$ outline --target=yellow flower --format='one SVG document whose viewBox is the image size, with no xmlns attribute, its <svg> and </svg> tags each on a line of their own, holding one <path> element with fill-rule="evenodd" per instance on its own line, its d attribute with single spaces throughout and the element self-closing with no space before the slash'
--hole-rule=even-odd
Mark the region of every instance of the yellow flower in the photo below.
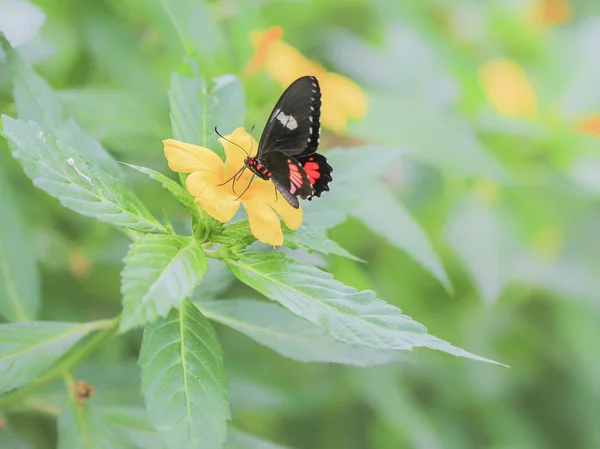
<svg viewBox="0 0 600 449">
<path fill-rule="evenodd" d="M 595 136 L 600 137 L 600 115 L 590 115 L 579 120 L 576 124 L 576 130 L 584 134 L 590 134 Z"/>
<path fill-rule="evenodd" d="M 339 133 L 345 130 L 349 120 L 355 120 L 363 118 L 366 114 L 368 106 L 366 95 L 359 85 L 353 81 L 341 75 L 327 71 L 320 65 L 308 59 L 295 48 L 281 40 L 283 29 L 277 26 L 264 31 L 256 31 L 251 33 L 251 38 L 256 48 L 256 53 L 248 65 L 247 72 L 251 75 L 263 67 L 283 88 L 287 87 L 297 78 L 306 75 L 312 75 L 318 78 L 322 95 L 322 106 L 321 117 L 323 125 L 335 132 Z"/>
<path fill-rule="evenodd" d="M 302 208 L 295 209 L 280 195 L 276 194 L 273 182 L 255 177 L 248 189 L 245 191 L 252 177 L 250 170 L 245 170 L 236 180 L 225 183 L 244 166 L 244 159 L 247 155 L 236 144 L 245 149 L 257 148 L 257 143 L 245 129 L 240 127 L 231 134 L 219 139 L 226 155 L 225 163 L 212 151 L 206 148 L 170 139 L 163 141 L 165 154 L 169 167 L 177 173 L 190 173 L 186 180 L 186 188 L 209 215 L 223 223 L 233 219 L 241 204 L 247 212 L 250 228 L 254 236 L 262 242 L 278 247 L 283 244 L 283 235 L 279 215 L 290 229 L 297 229 L 302 223 Z"/>
<path fill-rule="evenodd" d="M 572 16 L 571 6 L 568 0 L 536 0 L 533 4 L 530 10 L 530 16 L 534 24 L 540 28 L 547 28 L 564 23 L 570 20 Z"/>
<path fill-rule="evenodd" d="M 499 58 L 488 61 L 482 65 L 479 71 L 480 82 L 489 100 L 496 111 L 501 115 L 512 118 L 533 119 L 537 116 L 537 99 L 528 77 L 523 68 L 515 62 L 507 59 Z"/>
</svg>

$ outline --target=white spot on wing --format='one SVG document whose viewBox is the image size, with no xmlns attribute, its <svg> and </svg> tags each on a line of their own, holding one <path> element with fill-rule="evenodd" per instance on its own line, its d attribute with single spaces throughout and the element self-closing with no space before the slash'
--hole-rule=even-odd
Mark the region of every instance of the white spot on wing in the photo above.
<svg viewBox="0 0 600 449">
<path fill-rule="evenodd" d="M 298 127 L 298 123 L 297 121 L 293 116 L 285 114 L 285 113 L 279 110 L 278 111 L 275 116 L 277 120 L 281 122 L 284 126 L 290 130 L 294 130 Z"/>
</svg>

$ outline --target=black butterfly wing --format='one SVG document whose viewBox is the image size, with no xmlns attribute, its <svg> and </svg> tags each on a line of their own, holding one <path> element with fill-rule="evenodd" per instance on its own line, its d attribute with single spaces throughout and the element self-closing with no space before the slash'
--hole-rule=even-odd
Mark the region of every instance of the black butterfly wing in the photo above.
<svg viewBox="0 0 600 449">
<path fill-rule="evenodd" d="M 333 170 L 331 166 L 328 163 L 326 157 L 318 153 L 298 156 L 296 158 L 304 170 L 313 189 L 313 194 L 307 197 L 310 201 L 315 196 L 319 197 L 323 191 L 330 191 L 328 183 L 332 181 L 331 174 Z"/>
<path fill-rule="evenodd" d="M 312 76 L 304 76 L 293 82 L 283 93 L 274 108 L 268 120 L 260 140 L 257 157 L 261 159 L 268 154 L 274 152 L 281 152 L 289 156 L 297 156 L 303 154 L 311 154 L 316 152 L 319 144 L 320 132 L 321 92 L 317 78 Z"/>
<path fill-rule="evenodd" d="M 304 199 L 311 198 L 316 194 L 313 185 L 306 172 L 300 163 L 291 156 L 287 156 L 278 150 L 277 152 L 268 153 L 263 159 L 266 165 L 268 166 L 272 173 L 271 179 L 277 189 L 288 202 L 291 205 L 295 208 L 299 208 L 299 203 L 297 195 Z"/>
</svg>

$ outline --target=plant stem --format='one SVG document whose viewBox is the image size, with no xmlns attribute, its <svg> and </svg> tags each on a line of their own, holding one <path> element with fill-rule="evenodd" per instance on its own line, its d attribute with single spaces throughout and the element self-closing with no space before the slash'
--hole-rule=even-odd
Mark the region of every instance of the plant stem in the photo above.
<svg viewBox="0 0 600 449">
<path fill-rule="evenodd" d="M 69 353 L 56 364 L 40 377 L 20 389 L 0 397 L 0 408 L 10 408 L 10 405 L 18 402 L 32 393 L 37 390 L 69 372 L 73 368 L 84 360 L 101 345 L 112 337 L 117 332 L 120 319 L 120 315 L 110 320 L 102 320 L 95 323 L 96 329 L 102 330 L 77 349 Z"/>
</svg>

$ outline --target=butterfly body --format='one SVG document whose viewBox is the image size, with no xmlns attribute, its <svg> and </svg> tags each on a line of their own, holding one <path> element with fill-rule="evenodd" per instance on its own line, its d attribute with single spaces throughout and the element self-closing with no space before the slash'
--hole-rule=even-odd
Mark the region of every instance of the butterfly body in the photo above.
<svg viewBox="0 0 600 449">
<path fill-rule="evenodd" d="M 317 153 L 320 137 L 320 122 L 321 94 L 317 78 L 310 76 L 305 76 L 294 81 L 281 96 L 268 120 L 260 140 L 256 157 L 247 157 L 244 163 L 255 175 L 264 180 L 271 180 L 282 195 L 295 209 L 299 207 L 298 197 L 310 200 L 315 196 L 319 197 L 323 191 L 328 191 L 332 169 L 323 155 Z"/>
<path fill-rule="evenodd" d="M 244 159 L 244 164 L 255 174 L 260 178 L 264 180 L 268 180 L 272 177 L 272 172 L 268 169 L 264 163 L 256 158 L 248 157 Z"/>
</svg>

